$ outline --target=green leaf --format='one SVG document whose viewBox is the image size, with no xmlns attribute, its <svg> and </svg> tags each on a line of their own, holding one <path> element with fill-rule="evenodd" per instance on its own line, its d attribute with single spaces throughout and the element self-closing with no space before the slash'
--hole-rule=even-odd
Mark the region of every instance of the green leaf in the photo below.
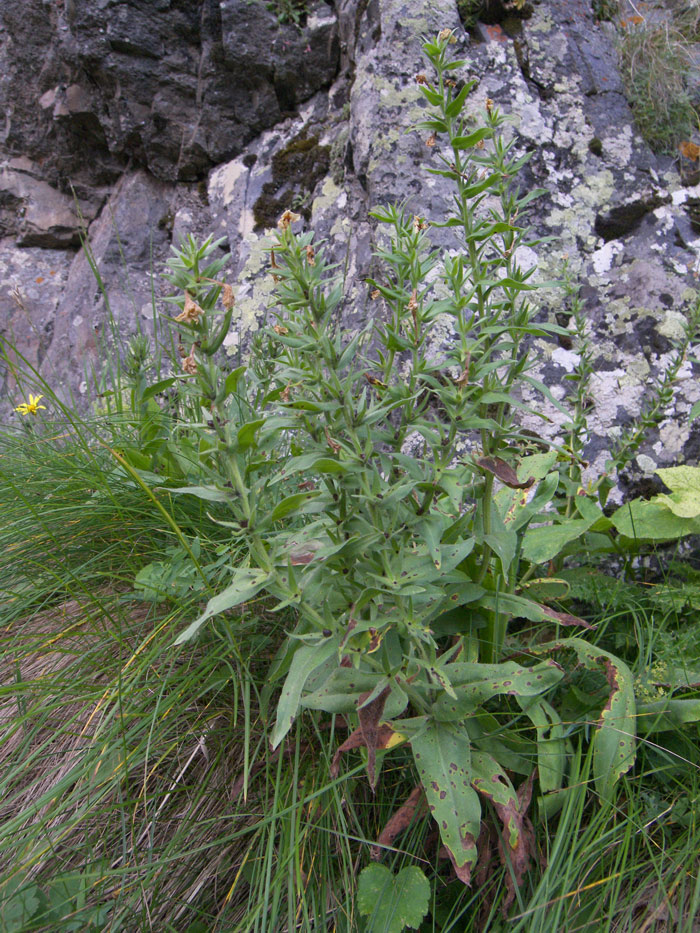
<svg viewBox="0 0 700 933">
<path fill-rule="evenodd" d="M 462 136 L 454 137 L 451 142 L 454 149 L 461 150 L 472 148 L 478 143 L 483 140 L 492 138 L 494 134 L 493 128 L 487 127 L 483 127 L 466 136 Z"/>
<path fill-rule="evenodd" d="M 338 651 L 338 644 L 332 640 L 319 645 L 299 647 L 294 654 L 282 690 L 277 709 L 276 723 L 270 740 L 273 751 L 279 745 L 288 733 L 297 714 L 303 689 L 310 675 L 329 658 Z"/>
<path fill-rule="evenodd" d="M 140 399 L 144 402 L 159 394 L 164 391 L 175 383 L 176 379 L 171 377 L 159 381 L 145 389 Z"/>
<path fill-rule="evenodd" d="M 388 720 L 401 714 L 407 705 L 407 696 L 395 685 L 394 681 L 379 673 L 358 671 L 352 668 L 336 668 L 317 690 L 302 697 L 300 703 L 307 708 L 318 709 L 330 713 L 347 713 L 356 711 L 362 695 L 386 686 L 394 688 L 387 699 L 383 715 Z"/>
<path fill-rule="evenodd" d="M 465 884 L 469 884 L 472 869 L 477 857 L 476 840 L 479 834 L 481 815 L 481 808 L 477 794 L 471 785 L 471 751 L 469 739 L 466 733 L 450 725 L 429 721 L 424 731 L 411 739 L 411 745 L 420 780 L 425 791 L 431 813 L 439 828 L 441 838 L 458 876 Z"/>
<path fill-rule="evenodd" d="M 473 84 L 468 81 L 453 100 L 448 105 L 445 110 L 445 113 L 448 118 L 456 117 L 461 111 L 467 97 L 473 89 Z"/>
<path fill-rule="evenodd" d="M 173 644 L 178 645 L 191 640 L 205 622 L 209 619 L 218 614 L 241 604 L 252 598 L 263 589 L 269 579 L 269 573 L 256 568 L 237 568 L 234 572 L 233 582 L 223 591 L 209 600 L 204 612 L 179 635 Z"/>
<path fill-rule="evenodd" d="M 255 436 L 257 432 L 265 423 L 265 419 L 258 419 L 242 425 L 237 432 L 238 450 L 244 450 L 255 444 Z"/>
<path fill-rule="evenodd" d="M 522 558 L 536 564 L 546 563 L 558 555 L 568 544 L 577 539 L 587 532 L 596 519 L 568 519 L 560 524 L 552 525 L 542 525 L 528 528 L 523 539 L 522 550 Z"/>
<path fill-rule="evenodd" d="M 643 734 L 650 734 L 666 731 L 674 731 L 686 724 L 700 722 L 700 699 L 667 699 L 640 704 L 637 709 L 637 727 L 639 732 Z"/>
<path fill-rule="evenodd" d="M 526 699 L 519 697 L 518 701 L 523 711 L 535 726 L 537 738 L 538 771 L 540 786 L 543 794 L 555 792 L 562 786 L 567 757 L 566 732 L 559 716 L 552 706 L 542 698 Z"/>
<path fill-rule="evenodd" d="M 292 494 L 280 501 L 269 515 L 269 521 L 276 521 L 291 513 L 298 510 L 309 501 L 320 496 L 323 490 L 311 490 L 306 492 Z"/>
<path fill-rule="evenodd" d="M 230 491 L 221 490 L 214 486 L 187 486 L 178 488 L 164 487 L 160 487 L 173 494 L 189 494 L 206 501 L 219 502 L 223 502 L 230 501 L 234 494 Z"/>
<path fill-rule="evenodd" d="M 502 695 L 512 695 L 520 697 L 536 696 L 549 690 L 561 681 L 564 672 L 555 662 L 548 661 L 539 663 L 531 667 L 524 667 L 514 662 L 504 662 L 500 664 L 463 663 L 457 662 L 445 666 L 445 673 L 451 683 L 456 696 L 453 698 L 443 693 L 433 704 L 432 711 L 435 718 L 441 722 L 460 721 L 493 696 Z"/>
<path fill-rule="evenodd" d="M 247 366 L 240 366 L 230 372 L 226 378 L 224 383 L 223 392 L 220 401 L 223 401 L 236 391 L 240 378 L 245 373 Z"/>
<path fill-rule="evenodd" d="M 672 468 L 659 469 L 655 472 L 672 491 L 671 496 L 663 495 L 658 496 L 655 501 L 661 502 L 668 507 L 673 514 L 683 518 L 697 518 L 700 514 L 700 467 L 680 466 Z"/>
<path fill-rule="evenodd" d="M 675 515 L 658 497 L 651 500 L 636 499 L 624 504 L 611 517 L 611 521 L 619 533 L 631 539 L 652 540 L 669 540 L 700 532 L 700 519 L 686 518 Z"/>
<path fill-rule="evenodd" d="M 604 670 L 610 689 L 609 698 L 602 711 L 593 740 L 593 770 L 596 789 L 602 802 L 612 800 L 613 790 L 620 776 L 630 768 L 635 760 L 636 728 L 636 707 L 633 677 L 627 665 L 614 655 L 577 637 L 572 637 L 543 645 L 534 650 L 538 652 L 572 648 L 588 670 Z"/>
<path fill-rule="evenodd" d="M 360 873 L 357 894 L 357 903 L 359 912 L 368 918 L 365 929 L 367 933 L 401 933 L 407 927 L 417 930 L 428 910 L 430 899 L 430 884 L 421 870 L 415 866 L 404 867 L 395 877 L 386 866 L 374 863 L 369 865 Z"/>
</svg>

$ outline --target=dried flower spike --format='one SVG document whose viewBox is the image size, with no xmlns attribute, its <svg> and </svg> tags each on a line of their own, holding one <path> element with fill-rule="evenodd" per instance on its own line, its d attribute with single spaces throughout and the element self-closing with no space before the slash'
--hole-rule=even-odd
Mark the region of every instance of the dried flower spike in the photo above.
<svg viewBox="0 0 700 933">
<path fill-rule="evenodd" d="M 302 216 L 290 210 L 285 210 L 278 221 L 277 226 L 280 231 L 284 231 L 288 229 L 291 224 L 301 219 Z"/>
<path fill-rule="evenodd" d="M 313 246 L 307 244 L 306 251 L 306 255 L 307 261 L 310 266 L 315 266 L 316 263 L 315 258 L 315 252 Z"/>
<path fill-rule="evenodd" d="M 431 133 L 431 134 L 426 141 L 426 146 L 430 148 L 434 147 L 436 143 L 436 134 L 435 132 Z"/>
<path fill-rule="evenodd" d="M 183 372 L 189 375 L 195 375 L 197 371 L 197 365 L 194 356 L 194 345 L 190 351 L 189 355 L 182 360 L 182 366 Z"/>
<path fill-rule="evenodd" d="M 222 303 L 225 309 L 229 310 L 233 307 L 235 303 L 235 299 L 233 291 L 232 286 L 228 284 L 224 284 L 222 292 Z"/>
<path fill-rule="evenodd" d="M 189 325 L 198 323 L 199 319 L 204 313 L 203 309 L 195 302 L 187 291 L 185 291 L 185 298 L 184 309 L 179 315 L 174 318 L 175 322 L 187 324 Z"/>
<path fill-rule="evenodd" d="M 438 41 L 442 42 L 446 42 L 451 45 L 456 44 L 456 39 L 454 35 L 452 30 L 445 28 L 440 31 L 438 35 Z"/>
</svg>

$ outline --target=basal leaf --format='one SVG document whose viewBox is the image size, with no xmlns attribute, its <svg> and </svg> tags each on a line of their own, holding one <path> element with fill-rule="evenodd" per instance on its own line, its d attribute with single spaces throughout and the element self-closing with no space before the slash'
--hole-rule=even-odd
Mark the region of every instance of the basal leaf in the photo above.
<svg viewBox="0 0 700 933">
<path fill-rule="evenodd" d="M 647 500 L 636 499 L 624 504 L 611 516 L 611 521 L 619 533 L 631 539 L 654 540 L 669 540 L 700 532 L 700 520 L 681 517 L 675 514 L 658 498 Z"/>
<path fill-rule="evenodd" d="M 535 696 L 548 691 L 562 679 L 564 672 L 555 662 L 547 661 L 526 668 L 513 662 L 491 665 L 476 663 L 454 663 L 445 666 L 445 673 L 449 678 L 456 696 L 452 697 L 444 693 L 433 704 L 432 713 L 439 722 L 461 721 L 487 700 L 496 695 Z"/>
<path fill-rule="evenodd" d="M 478 796 L 471 785 L 471 751 L 469 739 L 465 732 L 450 725 L 430 721 L 425 730 L 411 739 L 413 753 L 420 780 L 425 791 L 430 811 L 438 826 L 441 838 L 458 876 L 463 883 L 469 884 L 472 869 L 477 857 L 476 840 L 479 834 L 481 815 L 481 809 Z"/>
<path fill-rule="evenodd" d="M 407 927 L 417 930 L 428 910 L 430 898 L 430 884 L 421 870 L 415 866 L 404 867 L 397 875 L 393 875 L 387 867 L 375 863 L 369 865 L 360 873 L 357 896 L 358 912 L 368 918 L 365 927 L 366 933 L 401 933 Z"/>
<path fill-rule="evenodd" d="M 546 563 L 554 558 L 571 542 L 579 538 L 586 533 L 593 523 L 595 519 L 570 519 L 560 524 L 542 525 L 528 528 L 523 539 L 522 555 L 524 559 L 536 564 Z"/>
<path fill-rule="evenodd" d="M 534 650 L 538 653 L 571 648 L 587 669 L 594 670 L 603 669 L 610 688 L 609 697 L 601 713 L 593 740 L 593 768 L 596 791 L 602 801 L 611 801 L 614 788 L 620 776 L 630 769 L 635 760 L 636 728 L 636 706 L 633 677 L 627 665 L 621 660 L 608 652 L 577 637 L 573 637 L 545 644 Z"/>
</svg>

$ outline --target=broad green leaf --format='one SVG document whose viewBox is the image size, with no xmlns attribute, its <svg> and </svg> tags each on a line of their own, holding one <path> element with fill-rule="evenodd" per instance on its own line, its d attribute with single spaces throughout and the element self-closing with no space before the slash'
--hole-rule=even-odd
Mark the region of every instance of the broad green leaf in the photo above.
<svg viewBox="0 0 700 933">
<path fill-rule="evenodd" d="M 537 481 L 542 479 L 549 474 L 557 460 L 557 453 L 554 449 L 543 453 L 535 454 L 523 458 L 518 465 L 517 470 L 518 477 L 521 482 L 526 482 L 530 477 Z"/>
<path fill-rule="evenodd" d="M 336 668 L 321 686 L 314 691 L 303 696 L 300 702 L 305 708 L 319 709 L 329 713 L 348 713 L 356 711 L 361 696 L 388 685 L 393 687 L 392 692 L 387 699 L 382 718 L 390 719 L 401 714 L 407 705 L 407 696 L 385 675 L 379 673 L 359 671 L 351 668 Z"/>
<path fill-rule="evenodd" d="M 534 725 L 537 733 L 537 753 L 539 784 L 544 795 L 561 789 L 567 760 L 566 735 L 561 719 L 553 707 L 542 698 L 526 699 L 518 699 L 521 708 Z"/>
<path fill-rule="evenodd" d="M 164 487 L 170 493 L 179 495 L 184 494 L 192 495 L 200 499 L 207 501 L 221 502 L 230 501 L 235 494 L 218 488 L 214 486 L 187 486 L 178 488 Z"/>
<path fill-rule="evenodd" d="M 410 740 L 419 777 L 425 791 L 431 813 L 439 828 L 441 838 L 458 876 L 465 884 L 469 883 L 472 868 L 477 858 L 476 841 L 480 830 L 481 810 L 478 796 L 471 785 L 471 751 L 469 739 L 466 733 L 450 725 L 430 721 L 424 731 Z"/>
<path fill-rule="evenodd" d="M 242 425 L 237 432 L 238 450 L 245 450 L 254 445 L 256 441 L 255 436 L 257 432 L 265 423 L 265 419 L 258 419 Z"/>
<path fill-rule="evenodd" d="M 225 381 L 221 401 L 223 401 L 236 391 L 239 382 L 241 377 L 246 371 L 246 366 L 239 366 L 228 374 Z"/>
<path fill-rule="evenodd" d="M 546 563 L 554 558 L 570 543 L 585 534 L 594 522 L 589 519 L 570 519 L 560 524 L 550 525 L 542 525 L 528 528 L 523 539 L 522 555 L 524 559 L 536 564 Z"/>
<path fill-rule="evenodd" d="M 386 866 L 374 863 L 369 865 L 360 873 L 357 894 L 357 902 L 359 913 L 367 918 L 365 929 L 367 933 L 401 933 L 407 927 L 417 930 L 428 910 L 430 899 L 430 884 L 421 870 L 415 866 L 409 866 L 402 869 L 397 875 L 393 875 Z"/>
<path fill-rule="evenodd" d="M 700 467 L 680 466 L 672 468 L 659 469 L 655 472 L 672 491 L 671 495 L 659 495 L 654 501 L 664 504 L 673 514 L 683 518 L 698 518 L 700 514 Z"/>
<path fill-rule="evenodd" d="M 688 723 L 700 722 L 700 699 L 667 698 L 657 701 L 640 704 L 637 709 L 637 727 L 639 732 L 645 734 L 667 731 L 673 731 Z"/>
<path fill-rule="evenodd" d="M 611 517 L 611 521 L 619 533 L 631 539 L 652 540 L 666 540 L 683 537 L 687 535 L 700 533 L 700 519 L 686 518 L 676 515 L 658 498 L 647 500 L 636 499 L 624 504 Z"/>
<path fill-rule="evenodd" d="M 264 571 L 253 568 L 239 568 L 234 571 L 233 582 L 223 591 L 209 600 L 204 612 L 179 635 L 173 644 L 178 645 L 190 640 L 207 620 L 220 613 L 237 606 L 251 599 L 261 591 L 269 580 L 269 575 Z"/>
<path fill-rule="evenodd" d="M 273 751 L 280 744 L 289 731 L 299 709 L 301 696 L 307 680 L 312 673 L 338 650 L 337 642 L 329 641 L 320 645 L 299 647 L 294 654 L 282 690 L 277 709 L 276 723 L 270 740 Z"/>
<path fill-rule="evenodd" d="M 490 755 L 482 751 L 473 750 L 471 763 L 472 771 L 472 784 L 476 790 L 500 808 L 510 810 L 514 814 L 519 813 L 520 807 L 516 793 L 511 782 L 496 760 Z M 512 849 L 516 848 L 519 842 L 520 827 L 515 819 L 506 819 L 507 841 Z"/>
<path fill-rule="evenodd" d="M 474 147 L 478 143 L 483 140 L 492 138 L 494 134 L 493 128 L 487 127 L 483 127 L 476 130 L 472 133 L 466 136 L 460 136 L 452 138 L 452 145 L 454 149 L 462 150 Z"/>
<path fill-rule="evenodd" d="M 546 660 L 531 667 L 523 667 L 511 661 L 493 665 L 476 663 L 453 663 L 445 666 L 445 675 L 449 678 L 456 697 L 443 694 L 433 703 L 432 712 L 435 718 L 442 722 L 461 721 L 491 697 L 499 695 L 511 695 L 519 697 L 532 697 L 548 691 L 562 679 L 564 671 L 554 662 Z"/>
</svg>

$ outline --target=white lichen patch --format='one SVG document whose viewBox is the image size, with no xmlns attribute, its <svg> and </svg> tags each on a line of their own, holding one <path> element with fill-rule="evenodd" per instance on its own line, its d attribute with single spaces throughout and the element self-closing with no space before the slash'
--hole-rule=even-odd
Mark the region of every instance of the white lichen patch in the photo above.
<svg viewBox="0 0 700 933">
<path fill-rule="evenodd" d="M 220 200 L 224 208 L 233 202 L 239 180 L 250 171 L 243 162 L 242 158 L 237 158 L 224 164 L 212 171 L 209 181 L 208 190 L 210 200 Z"/>
<path fill-rule="evenodd" d="M 666 312 L 663 320 L 657 329 L 659 333 L 671 340 L 678 340 L 682 339 L 685 333 L 686 319 L 684 315 L 677 311 L 670 310 Z"/>
<path fill-rule="evenodd" d="M 597 276 L 602 276 L 612 268 L 614 258 L 623 250 L 623 245 L 619 241 L 611 240 L 606 243 L 592 254 L 591 259 L 594 271 Z"/>
<path fill-rule="evenodd" d="M 558 347 L 552 352 L 551 357 L 552 362 L 556 363 L 564 368 L 568 374 L 573 372 L 580 362 L 581 358 L 579 354 L 561 347 Z"/>
<path fill-rule="evenodd" d="M 657 464 L 655 460 L 646 454 L 639 454 L 636 458 L 637 465 L 644 475 L 649 476 L 653 474 L 657 468 Z"/>
<path fill-rule="evenodd" d="M 631 126 L 625 125 L 617 133 L 603 136 L 602 140 L 603 150 L 606 156 L 618 166 L 627 165 L 630 161 L 633 149 L 633 136 Z"/>
<path fill-rule="evenodd" d="M 670 462 L 678 459 L 682 454 L 683 448 L 690 436 L 690 430 L 688 426 L 679 424 L 671 420 L 664 421 L 659 429 L 659 440 L 653 446 L 654 451 L 662 462 Z"/>
</svg>

